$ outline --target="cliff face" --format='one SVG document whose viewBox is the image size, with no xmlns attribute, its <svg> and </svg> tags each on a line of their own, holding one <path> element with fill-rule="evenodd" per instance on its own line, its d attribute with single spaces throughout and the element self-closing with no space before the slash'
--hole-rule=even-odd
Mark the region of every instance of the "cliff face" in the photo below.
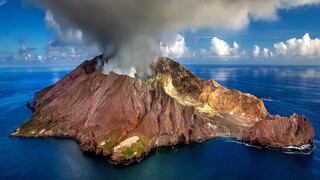
<svg viewBox="0 0 320 180">
<path fill-rule="evenodd" d="M 271 146 L 277 148 L 287 147 L 294 146 L 302 146 L 308 144 L 313 144 L 314 133 L 313 128 L 311 124 L 306 117 L 297 115 L 296 113 L 289 117 L 290 118 L 277 116 L 271 118 L 265 119 L 254 124 L 254 126 L 250 127 L 247 132 L 243 135 L 242 140 L 254 144 L 266 146 Z"/>
<path fill-rule="evenodd" d="M 197 77 L 177 63 L 167 58 L 161 58 L 152 64 L 153 76 L 147 80 L 143 81 L 126 76 L 113 73 L 105 75 L 96 70 L 97 59 L 86 61 L 54 85 L 44 89 L 37 94 L 30 107 L 34 111 L 31 120 L 20 126 L 12 135 L 26 137 L 64 137 L 76 139 L 79 143 L 82 150 L 110 156 L 115 163 L 129 163 L 140 159 L 151 150 L 157 147 L 174 145 L 180 143 L 198 142 L 212 137 L 229 136 L 251 143 L 276 147 L 297 146 L 313 143 L 314 130 L 306 118 L 295 115 L 290 118 L 273 117 L 267 111 L 262 101 L 254 96 L 225 88 L 214 81 L 207 81 Z"/>
</svg>

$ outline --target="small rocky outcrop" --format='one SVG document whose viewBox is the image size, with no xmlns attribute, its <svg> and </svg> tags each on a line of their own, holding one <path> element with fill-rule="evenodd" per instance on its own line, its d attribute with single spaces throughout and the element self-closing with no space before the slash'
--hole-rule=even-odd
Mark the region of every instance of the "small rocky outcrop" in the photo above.
<svg viewBox="0 0 320 180">
<path fill-rule="evenodd" d="M 297 147 L 302 146 L 308 144 L 313 144 L 314 130 L 311 124 L 306 117 L 297 115 L 298 114 L 294 114 L 288 118 L 284 117 L 276 116 L 272 118 L 266 119 L 259 121 L 249 128 L 247 132 L 243 135 L 242 140 L 247 142 L 251 144 L 254 144 L 266 146 L 271 146 L 275 148 L 279 148 L 296 146 Z"/>
<path fill-rule="evenodd" d="M 114 163 L 121 163 L 128 164 L 139 160 L 149 153 L 152 149 L 163 146 L 169 146 L 184 143 L 198 142 L 214 137 L 229 136 L 250 143 L 266 146 L 276 147 L 299 146 L 313 143 L 314 131 L 310 123 L 305 117 L 294 115 L 290 118 L 276 117 L 271 116 L 266 109 L 262 100 L 250 94 L 228 89 L 213 81 L 204 80 L 196 76 L 177 63 L 167 58 L 162 58 L 152 63 L 153 76 L 143 81 L 128 76 L 111 73 L 107 75 L 101 73 L 96 66 L 100 56 L 90 61 L 86 61 L 55 84 L 40 91 L 29 106 L 33 111 L 32 119 L 20 126 L 10 135 L 21 137 L 62 137 L 76 139 L 83 151 L 94 152 L 98 155 L 110 156 Z"/>
</svg>

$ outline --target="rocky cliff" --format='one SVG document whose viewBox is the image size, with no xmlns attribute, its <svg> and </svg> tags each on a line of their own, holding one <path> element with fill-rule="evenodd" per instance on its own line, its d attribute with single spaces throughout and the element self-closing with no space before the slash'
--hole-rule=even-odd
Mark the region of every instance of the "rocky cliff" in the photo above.
<svg viewBox="0 0 320 180">
<path fill-rule="evenodd" d="M 214 137 L 229 136 L 250 143 L 278 148 L 291 146 L 295 147 L 307 144 L 313 144 L 314 131 L 312 126 L 306 118 L 295 114 L 289 118 L 270 115 L 266 109 L 262 100 L 250 94 L 228 89 L 213 81 L 204 80 L 196 76 L 177 63 L 167 58 L 162 58 L 152 63 L 153 76 L 143 81 L 128 76 L 112 73 L 108 75 L 102 74 L 96 67 L 99 56 L 90 61 L 86 61 L 54 85 L 46 88 L 37 94 L 30 106 L 33 111 L 32 119 L 21 126 L 10 135 L 22 137 L 62 137 L 76 139 L 83 151 L 94 152 L 98 155 L 110 156 L 114 163 L 130 163 L 140 159 L 153 149 L 157 147 L 175 145 L 181 143 L 199 142 Z"/>
</svg>

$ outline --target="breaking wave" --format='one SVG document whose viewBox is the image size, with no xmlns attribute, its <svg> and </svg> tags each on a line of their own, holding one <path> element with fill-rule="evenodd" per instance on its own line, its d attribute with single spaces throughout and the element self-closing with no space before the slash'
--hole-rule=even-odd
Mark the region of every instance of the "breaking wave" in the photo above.
<svg viewBox="0 0 320 180">
<path fill-rule="evenodd" d="M 269 97 L 267 98 L 260 98 L 264 101 L 273 102 L 275 100 Z"/>
</svg>

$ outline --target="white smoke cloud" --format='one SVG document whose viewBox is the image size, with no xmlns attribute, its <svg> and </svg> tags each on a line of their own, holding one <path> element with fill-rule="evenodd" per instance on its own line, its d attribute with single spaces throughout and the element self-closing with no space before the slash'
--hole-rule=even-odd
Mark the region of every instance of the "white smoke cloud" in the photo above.
<svg viewBox="0 0 320 180">
<path fill-rule="evenodd" d="M 73 27 L 63 28 L 60 25 L 55 19 L 53 14 L 48 10 L 45 13 L 45 21 L 48 26 L 55 30 L 57 34 L 57 38 L 56 41 L 52 42 L 53 43 L 57 45 L 63 44 L 78 43 L 82 43 L 83 41 L 83 35 L 82 31 Z"/>
<path fill-rule="evenodd" d="M 113 62 L 121 69 L 130 69 L 134 67 L 138 73 L 146 69 L 145 65 L 149 63 L 159 52 L 160 37 L 168 33 L 173 33 L 188 29 L 194 30 L 207 27 L 212 28 L 241 29 L 249 24 L 250 19 L 259 20 L 273 20 L 277 19 L 277 10 L 282 9 L 287 9 L 309 4 L 319 3 L 320 0 L 258 0 L 254 1 L 250 0 L 235 1 L 223 0 L 182 0 L 116 0 L 34 0 L 41 6 L 50 12 L 55 22 L 50 24 L 59 24 L 52 27 L 59 33 L 68 34 L 69 31 L 71 35 L 78 33 L 77 37 L 91 43 L 94 42 L 104 51 L 105 56 L 116 62 Z M 218 53 L 227 54 L 227 50 Z M 50 13 L 48 19 L 50 23 Z"/>
<path fill-rule="evenodd" d="M 275 52 L 277 56 L 295 58 L 303 57 L 308 58 L 320 57 L 320 39 L 316 38 L 312 40 L 307 32 L 301 39 L 293 38 L 290 39 L 285 42 L 279 42 L 274 44 L 274 46 Z"/>
<path fill-rule="evenodd" d="M 173 58 L 180 58 L 185 57 L 189 55 L 188 48 L 186 44 L 184 36 L 180 35 L 182 34 L 177 34 L 175 40 L 172 42 L 166 43 L 160 42 L 160 50 L 161 56 L 163 56 Z"/>
</svg>

